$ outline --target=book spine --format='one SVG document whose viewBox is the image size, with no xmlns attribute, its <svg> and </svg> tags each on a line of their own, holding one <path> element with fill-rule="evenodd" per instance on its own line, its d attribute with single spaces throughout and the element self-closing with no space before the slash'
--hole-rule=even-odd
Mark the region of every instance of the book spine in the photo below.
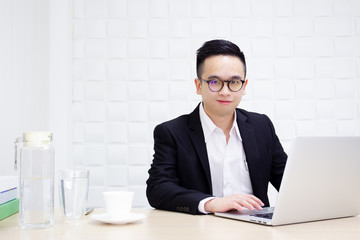
<svg viewBox="0 0 360 240">
<path fill-rule="evenodd" d="M 18 212 L 19 210 L 19 199 L 15 199 L 0 205 L 0 220 L 1 220 L 10 216 Z"/>
<path fill-rule="evenodd" d="M 0 204 L 2 204 L 15 199 L 17 196 L 17 189 L 16 187 L 8 190 L 2 191 L 0 193 Z"/>
</svg>

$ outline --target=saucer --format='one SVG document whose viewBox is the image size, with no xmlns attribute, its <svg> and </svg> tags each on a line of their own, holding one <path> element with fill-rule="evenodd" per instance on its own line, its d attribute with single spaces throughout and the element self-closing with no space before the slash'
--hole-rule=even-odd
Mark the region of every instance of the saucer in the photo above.
<svg viewBox="0 0 360 240">
<path fill-rule="evenodd" d="M 118 218 L 111 218 L 107 213 L 103 213 L 101 214 L 95 214 L 91 215 L 92 219 L 105 223 L 114 224 L 126 224 L 135 222 L 141 220 L 145 218 L 145 216 L 144 214 L 132 213 L 124 217 Z"/>
</svg>

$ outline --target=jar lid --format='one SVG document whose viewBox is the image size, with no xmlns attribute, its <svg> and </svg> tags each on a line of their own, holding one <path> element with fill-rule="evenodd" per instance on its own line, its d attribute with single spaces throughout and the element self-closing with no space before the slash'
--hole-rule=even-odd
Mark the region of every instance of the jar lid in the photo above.
<svg viewBox="0 0 360 240">
<path fill-rule="evenodd" d="M 46 144 L 50 143 L 52 140 L 52 132 L 25 132 L 23 135 L 25 143 L 30 143 L 35 145 L 40 144 L 38 145 Z"/>
</svg>

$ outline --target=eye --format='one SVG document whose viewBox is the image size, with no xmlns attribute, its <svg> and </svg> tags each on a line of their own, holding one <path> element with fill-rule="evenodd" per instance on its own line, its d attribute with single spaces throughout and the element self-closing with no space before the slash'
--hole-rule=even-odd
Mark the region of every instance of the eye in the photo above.
<svg viewBox="0 0 360 240">
<path fill-rule="evenodd" d="M 230 84 L 236 85 L 241 83 L 240 80 L 232 80 L 231 79 Z"/>
<path fill-rule="evenodd" d="M 210 80 L 209 84 L 214 85 L 221 85 L 221 81 L 217 80 Z"/>
</svg>

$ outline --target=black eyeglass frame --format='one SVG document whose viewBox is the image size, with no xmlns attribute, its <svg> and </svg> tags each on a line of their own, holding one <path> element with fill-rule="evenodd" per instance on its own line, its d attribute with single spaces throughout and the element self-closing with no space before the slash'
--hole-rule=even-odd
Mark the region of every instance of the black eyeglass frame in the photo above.
<svg viewBox="0 0 360 240">
<path fill-rule="evenodd" d="M 205 82 L 207 83 L 210 90 L 210 91 L 215 92 L 219 92 L 223 89 L 225 81 L 227 84 L 227 86 L 230 91 L 234 92 L 238 92 L 243 88 L 245 81 L 246 80 L 241 79 L 225 80 L 212 79 L 210 80 L 211 79 L 205 80 L 207 79 L 198 78 L 200 81 Z M 215 80 L 221 82 L 222 84 L 221 88 L 217 91 L 213 91 L 210 87 L 210 82 Z M 231 81 L 235 81 L 234 80 L 240 81 L 242 84 L 239 90 L 235 91 L 231 89 L 230 84 Z"/>
</svg>

